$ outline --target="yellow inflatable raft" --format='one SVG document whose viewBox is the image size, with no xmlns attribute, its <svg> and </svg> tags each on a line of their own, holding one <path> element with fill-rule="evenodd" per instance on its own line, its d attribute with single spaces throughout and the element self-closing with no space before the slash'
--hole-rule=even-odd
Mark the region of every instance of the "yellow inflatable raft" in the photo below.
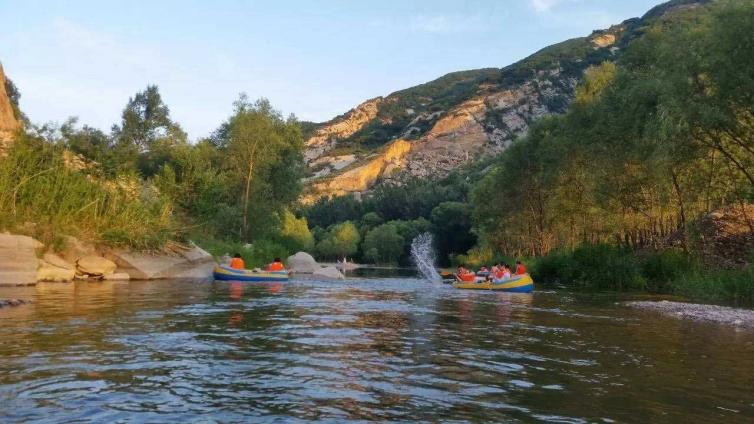
<svg viewBox="0 0 754 424">
<path fill-rule="evenodd" d="M 496 282 L 492 281 L 472 282 L 457 282 L 453 284 L 453 287 L 458 289 L 473 290 L 489 290 L 520 293 L 531 293 L 534 289 L 534 283 L 531 277 L 528 275 L 518 276 L 506 281 Z"/>
</svg>

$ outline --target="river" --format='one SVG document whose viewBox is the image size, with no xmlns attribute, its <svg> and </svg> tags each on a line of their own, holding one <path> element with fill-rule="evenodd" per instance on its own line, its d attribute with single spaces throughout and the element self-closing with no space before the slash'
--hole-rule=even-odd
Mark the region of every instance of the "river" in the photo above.
<svg viewBox="0 0 754 424">
<path fill-rule="evenodd" d="M 754 331 L 682 320 L 624 307 L 620 297 L 543 291 L 530 295 L 459 291 L 410 278 L 352 279 L 342 282 L 295 281 L 287 284 L 210 283 L 183 281 L 128 282 L 83 282 L 0 289 L 0 297 L 32 299 L 34 304 L 0 310 L 0 414 L 3 422 L 276 422 L 385 420 L 439 422 L 475 421 L 518 422 L 751 422 L 754 418 Z"/>
</svg>

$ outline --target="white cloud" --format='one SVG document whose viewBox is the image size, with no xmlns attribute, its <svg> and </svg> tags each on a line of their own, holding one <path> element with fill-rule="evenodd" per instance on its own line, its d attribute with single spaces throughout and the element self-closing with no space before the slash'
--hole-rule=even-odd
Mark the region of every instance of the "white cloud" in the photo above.
<svg viewBox="0 0 754 424">
<path fill-rule="evenodd" d="M 576 1 L 574 0 L 528 0 L 530 5 L 536 12 L 541 13 L 549 12 L 552 9 L 563 3 Z"/>
</svg>

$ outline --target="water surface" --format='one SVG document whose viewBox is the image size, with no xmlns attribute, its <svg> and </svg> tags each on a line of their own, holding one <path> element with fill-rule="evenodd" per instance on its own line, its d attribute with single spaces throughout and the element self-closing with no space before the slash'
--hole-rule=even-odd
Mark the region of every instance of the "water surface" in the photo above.
<svg viewBox="0 0 754 424">
<path fill-rule="evenodd" d="M 300 281 L 287 284 L 219 283 L 180 281 L 44 284 L 30 288 L 0 288 L 0 297 L 32 298 L 32 305 L 0 310 L 0 413 L 3 422 L 200 422 L 396 420 L 400 421 L 615 422 L 751 422 L 754 418 L 754 332 L 710 324 L 689 322 L 622 307 L 618 298 L 546 291 L 528 295 L 458 291 L 405 277 L 388 279 L 354 279 L 343 282 Z"/>
</svg>

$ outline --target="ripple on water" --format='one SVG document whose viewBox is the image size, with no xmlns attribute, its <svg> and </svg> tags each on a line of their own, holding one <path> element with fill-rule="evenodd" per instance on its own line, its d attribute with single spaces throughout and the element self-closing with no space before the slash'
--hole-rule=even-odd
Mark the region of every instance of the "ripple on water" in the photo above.
<svg viewBox="0 0 754 424">
<path fill-rule="evenodd" d="M 754 416 L 749 394 L 754 337 L 747 333 L 708 333 L 709 327 L 689 328 L 609 304 L 581 303 L 578 297 L 551 292 L 522 296 L 457 291 L 412 280 L 388 279 L 328 283 L 313 281 L 283 285 L 188 284 L 176 282 L 72 285 L 39 298 L 27 315 L 0 316 L 0 360 L 0 408 L 10 422 L 70 420 L 88 421 L 195 422 L 204 418 L 225 422 L 272 421 L 284 422 L 393 420 L 400 421 L 495 422 L 540 420 L 549 422 L 676 421 L 693 418 L 712 422 Z M 703 351 L 703 355 L 680 356 L 679 352 Z"/>
</svg>

